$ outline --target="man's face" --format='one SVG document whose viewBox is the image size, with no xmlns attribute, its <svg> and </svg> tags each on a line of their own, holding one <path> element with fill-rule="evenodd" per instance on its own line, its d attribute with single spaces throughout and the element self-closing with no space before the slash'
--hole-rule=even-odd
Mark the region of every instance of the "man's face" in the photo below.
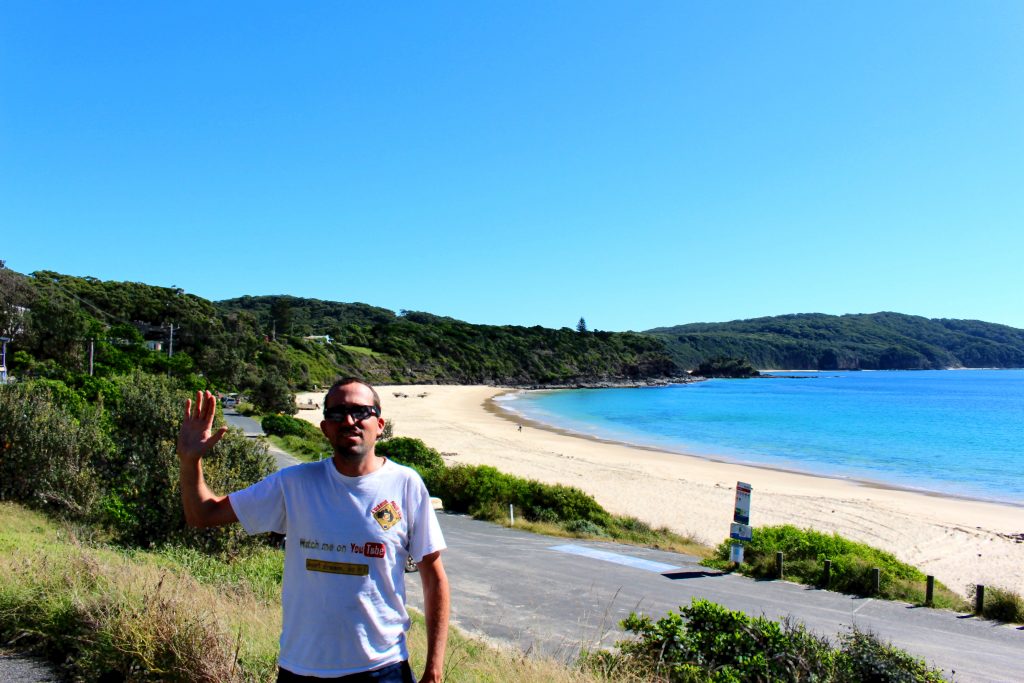
<svg viewBox="0 0 1024 683">
<path fill-rule="evenodd" d="M 350 415 L 339 421 L 325 420 L 321 422 L 321 430 L 331 444 L 336 455 L 346 460 L 358 461 L 373 453 L 374 445 L 385 424 L 383 418 L 372 415 L 362 420 L 357 420 Z M 360 383 L 351 383 L 337 388 L 328 395 L 325 404 L 325 411 L 337 407 L 374 406 L 373 395 L 369 388 Z"/>
</svg>

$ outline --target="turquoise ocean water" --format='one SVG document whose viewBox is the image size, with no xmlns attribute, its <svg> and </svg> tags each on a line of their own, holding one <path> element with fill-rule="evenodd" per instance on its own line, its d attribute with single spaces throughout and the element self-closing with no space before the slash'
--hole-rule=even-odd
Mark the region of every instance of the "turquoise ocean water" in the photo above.
<svg viewBox="0 0 1024 683">
<path fill-rule="evenodd" d="M 948 371 L 777 373 L 800 376 L 742 380 L 712 380 L 696 384 L 636 389 L 562 390 L 511 394 L 502 397 L 501 406 L 527 418 L 582 434 L 713 458 L 1024 505 L 1024 370 L 960 370 Z"/>
</svg>

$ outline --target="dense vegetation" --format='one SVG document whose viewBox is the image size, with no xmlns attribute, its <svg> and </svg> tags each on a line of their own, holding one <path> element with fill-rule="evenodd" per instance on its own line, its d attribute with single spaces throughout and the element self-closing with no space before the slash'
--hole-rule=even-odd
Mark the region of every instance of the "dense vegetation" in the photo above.
<svg viewBox="0 0 1024 683">
<path fill-rule="evenodd" d="M 0 387 L 0 500 L 17 501 L 60 518 L 91 525 L 122 545 L 147 547 L 172 542 L 213 551 L 235 550 L 251 542 L 237 526 L 203 530 L 186 528 L 178 488 L 178 461 L 174 447 L 186 393 L 169 378 L 138 373 L 104 380 L 99 400 L 90 404 L 82 394 L 58 380 L 36 380 Z M 230 491 L 245 487 L 271 473 L 273 465 L 264 447 L 234 432 L 228 434 L 204 462 L 206 478 L 215 490 Z"/>
<path fill-rule="evenodd" d="M 6 269 L 0 261 L 0 336 L 11 338 L 7 366 L 14 376 L 59 379 L 95 399 L 97 380 L 137 370 L 174 377 L 187 387 L 243 392 L 264 412 L 293 412 L 292 391 L 327 385 L 339 375 L 357 375 L 376 383 L 484 383 L 514 385 L 570 385 L 671 380 L 716 357 L 743 359 L 749 366 L 802 369 L 907 369 L 953 367 L 1024 367 L 1024 330 L 975 321 L 929 319 L 892 313 L 837 316 L 814 314 L 792 315 L 716 324 L 701 323 L 654 329 L 646 333 L 615 333 L 588 329 L 586 324 L 560 328 L 479 325 L 421 312 L 393 311 L 361 303 L 343 303 L 283 296 L 261 296 L 211 302 L 178 289 L 39 271 L 27 276 Z"/>
<path fill-rule="evenodd" d="M 744 543 L 744 564 L 739 567 L 741 572 L 759 578 L 777 578 L 776 552 L 784 553 L 784 579 L 861 596 L 873 596 L 924 604 L 926 576 L 918 569 L 900 561 L 890 553 L 845 538 L 836 533 L 825 533 L 809 529 L 800 529 L 791 525 L 755 527 L 752 540 Z M 954 593 L 936 581 L 934 601 L 935 606 L 956 609 L 966 609 L 966 603 Z M 721 568 L 729 565 L 729 550 L 734 541 L 727 539 L 716 548 L 715 557 L 704 563 Z M 873 571 L 877 567 L 880 571 L 880 589 L 876 594 Z M 824 560 L 832 561 L 827 586 L 824 571 Z"/>
<path fill-rule="evenodd" d="M 764 617 L 753 617 L 695 597 L 690 604 L 655 621 L 646 616 L 633 614 L 622 623 L 636 638 L 619 643 L 618 655 L 601 653 L 592 657 L 594 667 L 603 671 L 643 669 L 654 680 L 675 683 L 737 683 L 741 681 L 814 681 L 822 683 L 903 682 L 937 682 L 945 680 L 940 671 L 856 628 L 841 636 L 838 649 L 826 640 L 809 632 L 800 624 L 775 622 Z"/>
<path fill-rule="evenodd" d="M 698 323 L 652 329 L 647 333 L 664 340 L 674 360 L 683 367 L 692 368 L 705 359 L 717 356 L 743 357 L 759 368 L 816 369 L 935 369 L 951 367 L 1024 367 L 1024 330 L 979 321 L 935 319 L 886 312 L 837 316 L 818 314 L 796 314 L 720 323 Z"/>
<path fill-rule="evenodd" d="M 320 347 L 335 355 L 338 364 L 354 368 L 361 375 L 378 382 L 412 382 L 526 384 L 564 384 L 661 378 L 682 375 L 682 371 L 670 360 L 659 340 L 635 333 L 617 333 L 564 328 L 476 325 L 423 312 L 404 311 L 399 314 L 359 303 L 349 304 L 283 296 L 241 297 L 216 303 L 224 314 L 252 315 L 263 328 L 276 328 L 279 338 L 283 330 L 298 336 L 329 335 L 331 342 Z"/>
<path fill-rule="evenodd" d="M 250 297 L 215 303 L 177 289 L 39 271 L 25 277 L 0 265 L 0 336 L 10 337 L 8 365 L 13 375 L 60 379 L 77 388 L 88 385 L 87 377 L 109 377 L 137 369 L 174 376 L 193 387 L 243 392 L 265 412 L 293 412 L 291 390 L 327 385 L 339 375 L 357 375 L 377 383 L 445 383 L 568 384 L 660 379 L 683 375 L 657 339 L 641 334 L 533 327 L 475 325 L 425 313 L 391 311 L 358 303 L 348 304 L 282 296 Z"/>
<path fill-rule="evenodd" d="M 707 378 L 745 378 L 756 377 L 761 374 L 746 359 L 731 358 L 719 356 L 701 362 L 696 368 L 691 371 L 694 375 Z"/>
</svg>

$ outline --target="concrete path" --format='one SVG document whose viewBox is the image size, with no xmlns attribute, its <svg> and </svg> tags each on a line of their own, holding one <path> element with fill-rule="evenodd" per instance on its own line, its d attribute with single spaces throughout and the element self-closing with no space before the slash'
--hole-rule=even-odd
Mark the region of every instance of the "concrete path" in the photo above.
<svg viewBox="0 0 1024 683">
<path fill-rule="evenodd" d="M 239 414 L 232 409 L 223 409 L 225 420 L 230 427 L 240 429 L 247 438 L 259 438 L 265 435 L 259 422 L 251 418 Z M 282 469 L 302 462 L 268 441 L 267 444 L 269 452 L 275 461 L 277 469 Z"/>
</svg>

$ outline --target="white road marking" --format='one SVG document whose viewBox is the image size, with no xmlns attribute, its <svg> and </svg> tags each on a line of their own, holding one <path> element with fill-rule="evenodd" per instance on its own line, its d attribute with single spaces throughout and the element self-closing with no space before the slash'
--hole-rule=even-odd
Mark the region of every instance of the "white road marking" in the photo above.
<svg viewBox="0 0 1024 683">
<path fill-rule="evenodd" d="M 857 607 L 852 613 L 853 614 L 857 614 L 861 609 L 865 607 L 872 602 L 872 598 L 867 598 L 864 603 Z"/>
<path fill-rule="evenodd" d="M 677 566 L 601 550 L 570 544 L 549 547 L 550 550 L 567 553 L 622 565 L 657 573 L 661 573 L 678 569 Z"/>
</svg>

